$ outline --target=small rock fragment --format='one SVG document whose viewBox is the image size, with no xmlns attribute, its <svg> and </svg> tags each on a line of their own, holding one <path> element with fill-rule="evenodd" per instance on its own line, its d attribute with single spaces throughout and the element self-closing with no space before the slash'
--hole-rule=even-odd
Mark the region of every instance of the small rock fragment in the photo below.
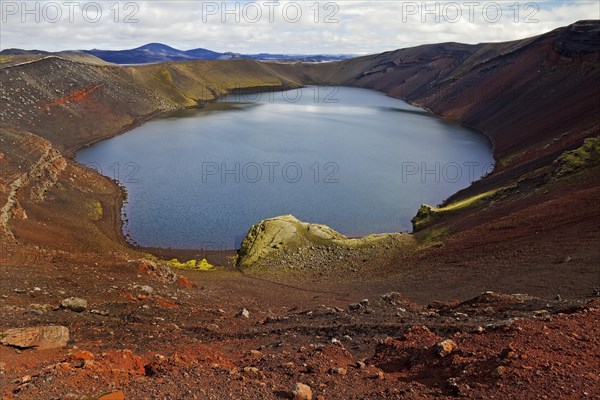
<svg viewBox="0 0 600 400">
<path fill-rule="evenodd" d="M 376 371 L 376 372 L 371 375 L 371 379 L 383 380 L 385 378 L 385 374 L 383 371 L 379 370 Z"/>
<path fill-rule="evenodd" d="M 297 383 L 294 392 L 293 390 L 293 395 L 295 400 L 312 400 L 313 396 L 311 387 L 302 383 Z"/>
<path fill-rule="evenodd" d="M 452 353 L 457 347 L 456 343 L 450 339 L 446 339 L 436 345 L 437 352 L 440 357 L 444 357 Z"/>
<path fill-rule="evenodd" d="M 238 316 L 246 318 L 249 318 L 250 316 L 250 312 L 245 308 L 244 308 L 239 312 Z"/>
<path fill-rule="evenodd" d="M 63 300 L 62 300 L 60 304 L 61 308 L 70 310 L 76 312 L 82 312 L 86 310 L 88 304 L 86 300 L 81 298 L 71 297 Z"/>
<path fill-rule="evenodd" d="M 259 373 L 259 369 L 255 367 L 244 367 L 243 371 L 246 373 L 251 374 L 257 374 Z"/>
<path fill-rule="evenodd" d="M 343 376 L 347 374 L 347 370 L 344 368 L 340 367 L 338 368 L 331 368 L 329 372 L 330 372 L 330 374 Z"/>
<path fill-rule="evenodd" d="M 134 289 L 147 296 L 151 295 L 154 293 L 154 289 L 150 286 L 146 285 L 134 285 Z"/>
<path fill-rule="evenodd" d="M 254 350 L 250 350 L 250 355 L 255 358 L 259 358 L 262 357 L 262 353 L 260 351 L 256 350 L 252 349 Z"/>
<path fill-rule="evenodd" d="M 473 333 L 480 334 L 484 332 L 486 330 L 481 326 L 477 326 L 479 327 L 474 328 Z"/>
<path fill-rule="evenodd" d="M 505 359 L 512 358 L 516 358 L 517 356 L 512 346 L 510 346 L 508 347 L 503 349 L 500 354 L 500 358 Z"/>
<path fill-rule="evenodd" d="M 390 292 L 382 295 L 381 297 L 384 302 L 388 303 L 393 306 L 394 306 L 398 305 L 402 297 L 400 293 L 396 292 Z"/>
<path fill-rule="evenodd" d="M 498 366 L 492 373 L 492 375 L 493 377 L 498 379 L 503 377 L 504 376 L 506 372 L 506 368 L 503 366 Z"/>
</svg>

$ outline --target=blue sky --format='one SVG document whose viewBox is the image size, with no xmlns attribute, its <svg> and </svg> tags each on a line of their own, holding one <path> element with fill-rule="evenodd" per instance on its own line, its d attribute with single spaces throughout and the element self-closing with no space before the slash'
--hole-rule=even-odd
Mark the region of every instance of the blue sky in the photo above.
<svg viewBox="0 0 600 400">
<path fill-rule="evenodd" d="M 343 53 L 366 54 L 423 44 L 451 41 L 469 43 L 512 40 L 537 35 L 582 19 L 600 19 L 600 1 L 546 1 L 542 2 L 514 1 L 381 1 L 377 0 L 307 1 L 159 1 L 16 1 L 0 0 L 0 48 L 40 49 L 53 51 L 67 49 L 126 49 L 152 42 L 160 42 L 182 49 L 204 47 L 212 50 L 248 53 L 265 52 L 304 54 L 327 53 Z"/>
</svg>

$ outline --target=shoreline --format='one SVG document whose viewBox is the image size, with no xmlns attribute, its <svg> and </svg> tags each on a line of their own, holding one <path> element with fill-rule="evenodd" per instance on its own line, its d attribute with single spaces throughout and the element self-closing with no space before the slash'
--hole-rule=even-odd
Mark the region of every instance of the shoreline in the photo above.
<svg viewBox="0 0 600 400">
<path fill-rule="evenodd" d="M 192 107 L 184 107 L 177 109 L 165 111 L 157 111 L 147 115 L 131 124 L 122 128 L 109 137 L 101 139 L 77 147 L 67 157 L 72 161 L 85 168 L 89 169 L 111 181 L 121 195 L 119 202 L 119 209 L 114 211 L 115 215 L 119 215 L 118 234 L 127 247 L 133 250 L 161 256 L 165 255 L 170 258 L 177 258 L 181 261 L 187 261 L 191 259 L 198 259 L 207 258 L 207 261 L 225 260 L 229 256 L 237 254 L 238 249 L 225 249 L 213 250 L 201 249 L 169 248 L 150 246 L 143 246 L 136 244 L 124 230 L 127 222 L 123 218 L 123 211 L 127 194 L 126 187 L 116 180 L 103 175 L 84 164 L 78 163 L 75 158 L 75 154 L 82 149 L 126 133 L 156 118 L 181 111 L 197 109 L 201 110 L 208 104 L 218 103 L 221 98 L 244 91 L 244 94 L 263 93 L 269 89 L 275 89 L 271 87 L 261 86 L 254 88 L 236 88 L 232 92 L 221 95 Z M 411 101 L 409 99 L 392 96 L 388 93 L 373 89 L 344 85 L 335 85 L 343 87 L 371 90 L 402 101 L 426 111 L 430 115 L 439 120 L 471 130 L 476 134 L 484 136 L 489 143 L 494 161 L 494 169 L 488 175 L 494 172 L 498 163 L 494 143 L 491 137 L 484 132 L 465 125 L 455 120 L 448 119 L 428 108 Z M 459 190 L 441 202 L 442 206 L 450 199 L 462 191 L 470 188 L 476 182 L 485 177 L 483 176 L 465 188 Z M 282 88 L 276 92 L 281 92 L 295 89 Z M 209 255 L 198 258 L 200 253 Z M 303 85 L 298 88 L 304 88 L 312 85 Z M 404 233 L 412 235 L 413 231 Z"/>
</svg>

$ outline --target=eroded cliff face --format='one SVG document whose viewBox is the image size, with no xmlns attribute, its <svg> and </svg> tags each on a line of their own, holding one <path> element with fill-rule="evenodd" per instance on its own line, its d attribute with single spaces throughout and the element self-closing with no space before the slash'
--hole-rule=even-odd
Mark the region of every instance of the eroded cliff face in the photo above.
<svg viewBox="0 0 600 400">
<path fill-rule="evenodd" d="M 12 218 L 23 220 L 27 219 L 27 213 L 19 199 L 23 199 L 33 202 L 42 202 L 48 190 L 55 186 L 61 173 L 65 169 L 67 162 L 57 150 L 47 141 L 27 132 L 18 131 L 0 130 L 0 141 L 3 150 L 0 154 L 0 159 L 2 174 L 0 174 L 0 190 L 3 205 L 0 209 L 0 234 L 6 239 L 14 239 L 9 223 Z"/>
<path fill-rule="evenodd" d="M 21 251 L 26 253 L 27 245 L 59 250 L 67 252 L 99 252 L 125 248 L 125 242 L 121 234 L 120 210 L 122 202 L 122 195 L 116 183 L 64 157 L 51 142 L 31 133 L 11 128 L 0 128 L 0 237 L 2 241 L 0 256 Z"/>
</svg>

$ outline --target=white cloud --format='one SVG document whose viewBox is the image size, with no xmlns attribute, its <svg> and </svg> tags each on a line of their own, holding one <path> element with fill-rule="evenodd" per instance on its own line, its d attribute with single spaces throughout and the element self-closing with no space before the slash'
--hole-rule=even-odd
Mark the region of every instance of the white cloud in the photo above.
<svg viewBox="0 0 600 400">
<path fill-rule="evenodd" d="M 232 51 L 246 53 L 269 52 L 304 53 L 371 53 L 428 43 L 451 41 L 469 43 L 512 40 L 537 35 L 582 19 L 600 19 L 597 1 L 542 2 L 496 1 L 478 1 L 479 5 L 470 7 L 467 1 L 426 2 L 426 11 L 421 5 L 425 2 L 387 1 L 280 1 L 276 3 L 268 1 L 211 2 L 203 1 L 121 1 L 117 0 L 89 2 L 65 1 L 14 1 L 0 0 L 0 48 L 19 48 L 52 50 L 101 48 L 106 49 L 125 49 L 139 46 L 149 42 L 160 42 L 184 49 L 202 47 L 218 51 Z M 96 15 L 95 9 L 101 5 L 101 15 Z M 56 10 L 61 10 L 61 17 L 57 18 Z M 499 6 L 503 15 L 496 16 Z"/>
</svg>

